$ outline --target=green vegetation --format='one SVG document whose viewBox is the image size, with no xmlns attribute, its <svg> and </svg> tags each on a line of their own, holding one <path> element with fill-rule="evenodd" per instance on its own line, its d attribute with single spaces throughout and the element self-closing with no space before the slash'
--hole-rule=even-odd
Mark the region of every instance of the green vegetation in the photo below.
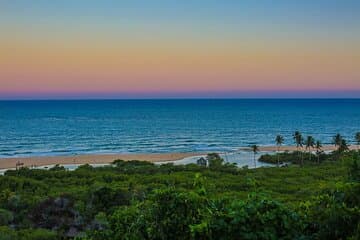
<svg viewBox="0 0 360 240">
<path fill-rule="evenodd" d="M 319 165 L 317 160 L 305 160 L 303 168 L 299 167 L 298 153 L 281 153 L 264 157 L 276 163 L 278 158 L 282 162 L 293 162 L 288 167 L 247 169 L 241 169 L 222 160 L 218 154 L 210 154 L 198 164 L 179 166 L 171 164 L 157 165 L 147 162 L 134 161 L 128 162 L 118 160 L 111 166 L 95 168 L 85 164 L 74 171 L 69 171 L 57 166 L 49 170 L 30 170 L 25 168 L 6 172 L 5 176 L 0 176 L 0 239 L 91 239 L 95 240 L 120 239 L 359 239 L 360 233 L 359 210 L 360 194 L 360 153 L 355 151 L 340 153 L 340 162 L 337 153 L 319 155 Z"/>
<path fill-rule="evenodd" d="M 321 149 L 321 145 L 317 146 L 317 150 L 315 154 L 311 152 L 306 153 L 307 158 L 304 160 L 299 159 L 299 155 L 304 153 L 296 151 L 295 152 L 291 152 L 287 151 L 278 153 L 273 155 L 271 154 L 265 154 L 260 156 L 259 161 L 274 164 L 276 164 L 279 160 L 280 164 L 285 164 L 289 163 L 293 164 L 297 164 L 301 165 L 305 163 L 308 164 L 318 164 L 325 161 L 337 161 L 339 158 L 339 152 L 335 151 L 331 153 L 325 154 Z M 351 155 L 355 152 L 349 152 L 345 153 L 341 153 L 341 156 L 346 156 Z"/>
</svg>

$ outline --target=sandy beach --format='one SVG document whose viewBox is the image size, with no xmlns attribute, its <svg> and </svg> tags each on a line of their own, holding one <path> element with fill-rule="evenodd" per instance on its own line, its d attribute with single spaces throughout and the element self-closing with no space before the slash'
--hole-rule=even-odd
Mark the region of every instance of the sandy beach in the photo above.
<svg viewBox="0 0 360 240">
<path fill-rule="evenodd" d="M 159 153 L 155 154 L 120 154 L 98 155 L 85 155 L 63 156 L 30 157 L 10 158 L 0 158 L 0 169 L 15 168 L 16 162 L 22 162 L 24 167 L 37 166 L 51 165 L 58 164 L 104 164 L 113 162 L 114 160 L 121 159 L 127 161 L 136 160 L 154 162 L 176 161 L 184 158 L 193 156 L 202 155 L 201 153 Z"/>
<path fill-rule="evenodd" d="M 188 157 L 204 155 L 207 153 L 203 152 L 199 153 L 194 152 L 192 153 L 165 153 L 143 154 L 127 154 L 89 155 L 56 156 L 29 157 L 7 158 L 0 158 L 0 169 L 4 169 L 15 168 L 17 162 L 22 162 L 24 167 L 52 165 L 59 164 L 105 164 L 113 162 L 114 160 L 121 159 L 127 161 L 136 160 L 154 162 L 166 162 L 180 160 Z M 259 149 L 260 152 L 273 152 L 277 151 L 277 146 L 260 146 Z M 293 151 L 297 150 L 296 146 L 281 146 L 279 151 Z M 336 149 L 334 145 L 324 145 L 322 148 L 323 151 L 332 151 Z M 251 151 L 250 147 L 243 147 L 238 149 L 241 151 Z M 353 145 L 348 147 L 352 150 L 358 149 L 358 146 Z M 302 150 L 305 151 L 305 148 Z"/>
</svg>

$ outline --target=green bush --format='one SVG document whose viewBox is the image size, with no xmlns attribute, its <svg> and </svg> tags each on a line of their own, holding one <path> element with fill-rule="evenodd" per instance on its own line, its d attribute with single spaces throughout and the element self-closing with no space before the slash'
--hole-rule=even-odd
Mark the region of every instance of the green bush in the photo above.
<svg viewBox="0 0 360 240">
<path fill-rule="evenodd" d="M 355 236 L 359 234 L 360 218 L 360 209 L 359 205 L 360 191 L 360 185 L 355 186 L 346 184 L 345 188 L 318 196 L 313 198 L 313 200 L 305 202 L 301 204 L 302 213 L 307 223 L 307 234 L 316 239 L 345 239 L 351 236 Z"/>
<path fill-rule="evenodd" d="M 213 215 L 209 228 L 211 239 L 259 239 L 295 239 L 301 237 L 303 228 L 303 224 L 299 215 L 294 211 L 275 201 L 269 200 L 265 198 L 260 198 L 256 196 L 249 197 L 246 201 L 234 201 L 222 211 L 217 211 L 218 215 Z M 208 239 L 205 235 L 204 237 Z"/>
<path fill-rule="evenodd" d="M 96 235 L 95 239 L 122 239 L 127 240 L 146 239 L 147 234 L 146 231 L 147 228 L 145 219 L 144 218 L 144 214 L 139 206 L 135 205 L 136 206 L 127 206 L 118 208 L 111 216 L 110 219 L 111 231 L 103 231 L 93 234 L 93 233 L 89 234 L 92 236 Z M 96 237 L 100 236 L 103 238 L 98 238 Z M 110 232 L 107 235 L 106 232 Z"/>
<path fill-rule="evenodd" d="M 190 239 L 192 235 L 191 231 L 191 227 L 200 224 L 203 218 L 206 214 L 207 199 L 194 192 L 179 192 L 172 188 L 168 188 L 169 189 L 156 190 L 150 200 L 135 207 L 128 207 L 120 208 L 111 216 L 111 225 L 113 228 L 114 236 L 121 236 L 125 239 Z"/>
<path fill-rule="evenodd" d="M 0 227 L 0 240 L 54 240 L 58 239 L 58 237 L 56 233 L 45 229 L 25 229 L 17 231 L 14 230 L 8 227 Z"/>
<path fill-rule="evenodd" d="M 55 232 L 44 229 L 24 229 L 26 230 L 22 230 L 18 231 L 18 239 L 21 240 L 54 240 L 58 239 L 57 235 Z"/>
<path fill-rule="evenodd" d="M 6 226 L 0 226 L 0 240 L 18 240 L 16 231 Z"/>
<path fill-rule="evenodd" d="M 13 213 L 10 211 L 4 209 L 0 209 L 0 226 L 4 225 L 8 225 L 9 224 L 12 222 L 14 218 L 13 217 Z"/>
</svg>

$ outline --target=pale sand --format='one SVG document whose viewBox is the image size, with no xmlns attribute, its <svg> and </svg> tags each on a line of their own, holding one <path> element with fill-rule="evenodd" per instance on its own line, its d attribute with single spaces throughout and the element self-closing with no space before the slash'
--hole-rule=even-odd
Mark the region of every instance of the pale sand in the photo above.
<svg viewBox="0 0 360 240">
<path fill-rule="evenodd" d="M 127 161 L 136 160 L 154 162 L 158 162 L 173 161 L 180 160 L 185 158 L 195 156 L 202 155 L 205 153 L 161 153 L 157 154 L 122 154 L 100 155 L 85 155 L 63 156 L 57 156 L 35 157 L 7 158 L 0 158 L 0 169 L 4 169 L 15 168 L 17 162 L 23 163 L 25 167 L 38 166 L 52 165 L 59 164 L 102 164 L 111 163 L 115 160 L 119 159 Z"/>
<path fill-rule="evenodd" d="M 121 159 L 127 161 L 136 160 L 154 162 L 164 162 L 180 160 L 188 157 L 205 155 L 207 153 L 201 152 L 203 153 L 168 153 L 146 154 L 122 154 L 100 155 L 85 155 L 63 156 L 30 157 L 14 158 L 0 158 L 0 169 L 4 169 L 15 168 L 17 162 L 20 162 L 24 164 L 23 166 L 31 167 L 32 166 L 42 166 L 60 164 L 102 164 L 111 163 L 117 159 Z M 259 151 L 264 152 L 273 152 L 277 151 L 277 146 L 259 146 Z M 279 151 L 293 151 L 297 150 L 296 146 L 281 146 Z M 322 148 L 323 151 L 332 151 L 336 149 L 334 145 L 324 145 Z M 251 151 L 250 147 L 239 148 L 239 151 Z M 353 145 L 349 147 L 352 150 L 357 150 L 359 146 Z M 305 146 L 301 150 L 306 151 Z M 316 149 L 311 149 L 314 151 Z"/>
</svg>

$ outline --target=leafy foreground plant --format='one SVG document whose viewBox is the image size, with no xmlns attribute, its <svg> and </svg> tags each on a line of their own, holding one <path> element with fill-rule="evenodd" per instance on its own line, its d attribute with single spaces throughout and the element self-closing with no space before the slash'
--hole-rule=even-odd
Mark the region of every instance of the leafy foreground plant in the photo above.
<svg viewBox="0 0 360 240">
<path fill-rule="evenodd" d="M 116 210 L 112 215 L 109 220 L 111 228 L 106 230 L 89 234 L 90 239 L 208 239 L 293 239 L 301 236 L 304 227 L 298 214 L 292 210 L 277 202 L 255 195 L 250 195 L 247 200 L 243 201 L 209 200 L 206 196 L 194 191 L 188 192 L 182 192 L 171 188 L 156 191 L 149 201 L 141 203 L 134 207 L 123 207 Z"/>
<path fill-rule="evenodd" d="M 225 239 L 337 239 L 344 239 L 352 235 L 355 240 L 359 233 L 359 220 L 360 212 L 359 207 L 346 202 L 345 198 L 357 197 L 356 195 L 350 196 L 345 192 L 339 191 L 335 193 L 322 195 L 302 204 L 297 211 L 290 208 L 276 201 L 270 200 L 257 194 L 252 194 L 244 201 L 209 200 L 195 192 L 180 192 L 172 188 L 157 191 L 147 203 L 142 203 L 134 207 L 118 208 L 110 218 L 110 229 L 100 232 L 89 234 L 90 239 Z M 360 193 L 357 188 L 353 193 Z"/>
<path fill-rule="evenodd" d="M 307 234 L 315 239 L 360 239 L 360 210 L 359 206 L 360 200 L 360 185 L 358 184 L 346 183 L 348 184 L 341 184 L 338 190 L 327 193 L 314 197 L 312 201 L 306 201 L 300 205 L 300 213 L 302 213 L 304 221 L 308 223 L 306 228 Z"/>
</svg>

